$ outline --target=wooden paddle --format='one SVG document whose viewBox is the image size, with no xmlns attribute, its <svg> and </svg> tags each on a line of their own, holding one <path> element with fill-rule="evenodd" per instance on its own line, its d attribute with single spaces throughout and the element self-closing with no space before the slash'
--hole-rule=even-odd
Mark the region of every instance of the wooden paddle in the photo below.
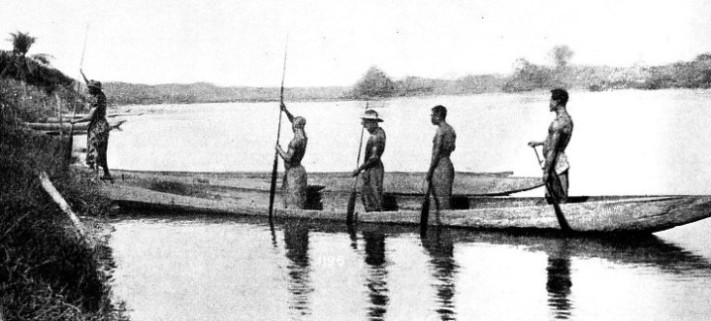
<svg viewBox="0 0 711 321">
<path fill-rule="evenodd" d="M 278 151 L 275 150 L 272 172 L 270 189 L 269 204 L 269 211 L 268 213 L 270 221 L 273 216 L 273 208 L 276 190 L 277 171 L 278 165 L 278 158 L 279 156 Z M 280 103 L 279 110 L 278 127 L 276 140 L 276 144 L 280 143 L 279 142 L 281 128 L 282 112 L 281 105 L 283 105 L 284 99 L 283 100 L 284 92 L 284 82 L 286 66 L 287 51 L 287 47 L 285 45 L 285 51 L 283 67 L 283 72 L 281 84 L 280 95 Z M 288 43 L 288 37 L 287 39 L 287 45 Z"/>
<path fill-rule="evenodd" d="M 562 231 L 567 233 L 572 232 L 572 230 L 569 225 L 560 207 L 559 203 L 554 194 L 551 186 L 549 181 L 545 181 L 545 186 L 552 201 L 552 204 L 554 208 L 555 214 Z M 533 149 L 536 155 L 539 165 L 542 166 L 542 162 L 537 150 L 533 145 Z M 553 170 L 553 174 L 556 179 L 558 179 L 557 174 Z"/>
<path fill-rule="evenodd" d="M 420 231 L 421 235 L 426 235 L 429 218 L 430 199 L 430 195 L 432 192 L 432 183 L 430 179 L 422 204 L 420 219 Z"/>
<path fill-rule="evenodd" d="M 346 222 L 349 226 L 353 223 L 353 219 L 356 199 L 357 195 L 357 189 L 358 175 L 356 175 L 353 186 L 352 191 L 349 198 L 347 206 L 346 218 Z M 362 145 L 364 133 L 364 127 L 362 127 L 361 132 L 359 145 L 356 163 L 356 168 L 358 168 L 361 155 Z M 366 105 L 365 110 L 369 109 L 368 108 L 369 102 L 367 102 Z"/>
</svg>

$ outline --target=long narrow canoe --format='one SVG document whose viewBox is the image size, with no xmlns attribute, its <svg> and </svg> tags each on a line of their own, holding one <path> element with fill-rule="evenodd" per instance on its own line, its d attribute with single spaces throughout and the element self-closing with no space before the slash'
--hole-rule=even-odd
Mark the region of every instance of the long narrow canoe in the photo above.
<svg viewBox="0 0 711 321">
<path fill-rule="evenodd" d="M 694 222 L 711 216 L 711 196 L 600 196 L 596 197 L 575 197 L 561 207 L 571 228 L 577 233 L 651 233 Z M 558 230 L 559 226 L 552 206 L 542 198 L 478 197 L 468 204 L 468 208 L 435 212 L 430 215 L 429 225 L 483 229 L 531 229 Z M 263 216 L 268 216 L 265 194 L 262 190 L 243 190 L 230 198 L 212 199 L 193 197 L 155 191 L 133 186 L 116 184 L 102 186 L 105 195 L 124 208 L 142 208 L 180 212 L 197 212 Z M 365 212 L 357 208 L 357 221 L 384 224 L 420 224 L 420 211 L 416 209 L 404 209 L 380 212 Z M 337 208 L 325 206 L 323 210 L 285 209 L 277 206 L 275 216 L 281 217 L 335 221 L 345 221 L 345 206 Z"/>
<path fill-rule="evenodd" d="M 30 123 L 26 122 L 24 125 L 34 130 L 46 131 L 51 132 L 62 132 L 66 133 L 70 132 L 71 128 L 71 124 L 67 122 L 61 123 Z M 77 124 L 73 127 L 75 132 L 87 131 L 89 124 L 88 122 L 83 122 Z M 110 121 L 109 124 L 110 129 L 115 129 L 120 127 L 127 120 L 120 120 L 118 121 Z"/>
<path fill-rule="evenodd" d="M 261 172 L 223 172 L 219 173 L 207 172 L 136 171 L 122 170 L 112 170 L 114 176 L 122 178 L 126 184 L 147 187 L 158 184 L 182 184 L 194 189 L 234 188 L 239 190 L 243 189 L 269 191 L 270 185 L 271 173 Z M 464 172 L 456 172 L 453 188 L 453 194 L 457 196 L 499 196 L 533 189 L 542 186 L 540 178 L 532 177 L 512 177 L 513 172 L 478 173 Z M 406 196 L 419 197 L 424 195 L 425 172 L 386 172 L 384 179 L 384 189 L 386 197 L 402 197 Z M 342 172 L 309 172 L 308 177 L 309 184 L 315 189 L 322 189 L 324 195 L 337 194 L 351 191 L 354 180 L 350 173 Z"/>
</svg>

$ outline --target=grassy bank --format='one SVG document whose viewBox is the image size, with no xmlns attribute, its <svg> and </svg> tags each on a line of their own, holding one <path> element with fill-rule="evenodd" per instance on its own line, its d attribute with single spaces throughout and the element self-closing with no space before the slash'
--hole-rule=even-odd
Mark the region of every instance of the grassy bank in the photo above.
<svg viewBox="0 0 711 321">
<path fill-rule="evenodd" d="M 37 101 L 53 97 L 27 86 L 27 95 L 16 95 L 4 85 L 0 100 L 3 115 L 0 124 L 0 259 L 0 320 L 126 320 L 122 306 L 111 301 L 111 288 L 110 284 L 112 263 L 111 252 L 102 236 L 101 218 L 107 211 L 109 202 L 100 196 L 86 177 L 80 173 L 72 172 L 62 156 L 67 145 L 58 138 L 35 133 L 15 124 L 53 112 Z M 69 219 L 42 188 L 36 174 L 40 171 L 47 172 L 55 186 L 78 214 L 97 218 L 93 220 L 84 219 L 91 243 L 77 236 Z M 3 80 L 3 85 L 9 84 Z"/>
</svg>

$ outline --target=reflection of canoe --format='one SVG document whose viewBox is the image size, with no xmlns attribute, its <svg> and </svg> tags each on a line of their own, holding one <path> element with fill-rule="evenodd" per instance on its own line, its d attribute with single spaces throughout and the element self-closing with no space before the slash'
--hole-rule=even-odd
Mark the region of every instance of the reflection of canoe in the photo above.
<svg viewBox="0 0 711 321">
<path fill-rule="evenodd" d="M 671 274 L 703 273 L 711 276 L 711 263 L 709 259 L 695 254 L 683 248 L 652 235 L 623 235 L 563 236 L 559 234 L 533 231 L 473 231 L 456 228 L 437 227 L 429 229 L 427 234 L 422 240 L 423 247 L 430 253 L 467 244 L 477 244 L 509 247 L 532 252 L 543 252 L 550 256 L 558 256 L 562 254 L 568 259 L 601 259 L 615 264 L 652 267 Z M 277 218 L 273 222 L 273 226 L 277 231 L 288 228 L 287 225 L 297 225 L 312 232 L 324 234 L 350 234 L 350 240 L 342 242 L 357 244 L 360 232 L 366 231 L 384 234 L 387 238 L 404 236 L 408 239 L 421 237 L 417 227 L 400 225 L 362 224 L 349 228 L 341 222 L 334 222 Z M 203 224 L 248 224 L 270 229 L 267 220 L 258 217 L 209 215 L 197 218 Z M 132 212 L 132 217 L 143 220 L 147 219 L 166 220 L 165 213 L 147 212 Z M 196 217 L 176 215 L 167 219 L 172 222 L 194 221 Z M 133 219 L 127 216 L 126 220 Z"/>
<path fill-rule="evenodd" d="M 115 176 L 124 178 L 128 184 L 142 186 L 156 181 L 186 184 L 196 189 L 225 188 L 250 189 L 268 191 L 270 187 L 271 173 L 261 172 L 227 172 L 219 173 L 201 172 L 139 171 L 113 170 Z M 541 183 L 539 178 L 529 177 L 511 177 L 512 172 L 480 173 L 457 172 L 452 192 L 456 195 L 461 196 L 469 195 L 476 196 L 486 195 L 491 196 L 504 195 L 540 187 Z M 387 172 L 384 179 L 384 191 L 394 197 L 411 196 L 423 196 L 425 173 L 417 172 Z M 349 173 L 341 172 L 314 172 L 308 174 L 309 185 L 322 187 L 324 194 L 350 192 L 353 186 L 354 179 Z"/>
<path fill-rule="evenodd" d="M 689 223 L 711 216 L 711 196 L 603 196 L 599 197 L 575 197 L 561 207 L 572 229 L 577 232 L 600 233 L 650 233 Z M 543 229 L 558 230 L 559 226 L 553 208 L 543 198 L 512 198 L 481 197 L 477 198 L 465 198 L 456 202 L 462 209 L 442 211 L 431 215 L 428 224 L 483 229 Z M 262 190 L 252 190 L 230 191 L 231 197 L 218 200 L 164 193 L 133 186 L 104 185 L 103 189 L 108 197 L 125 207 L 151 208 L 164 210 L 240 214 L 244 215 L 267 216 L 268 194 Z M 325 193 L 323 200 L 323 210 L 284 209 L 277 206 L 275 216 L 338 221 L 344 221 L 347 197 L 344 193 Z M 357 221 L 385 224 L 419 224 L 420 210 L 397 204 L 399 210 L 380 212 L 364 212 L 357 207 Z"/>
</svg>

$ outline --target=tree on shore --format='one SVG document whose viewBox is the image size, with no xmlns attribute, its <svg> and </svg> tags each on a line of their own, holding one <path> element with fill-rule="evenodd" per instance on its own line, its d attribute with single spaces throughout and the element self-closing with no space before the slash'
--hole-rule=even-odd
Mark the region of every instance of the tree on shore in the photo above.
<svg viewBox="0 0 711 321">
<path fill-rule="evenodd" d="M 562 69 L 566 67 L 573 56 L 574 55 L 574 51 L 570 49 L 567 45 L 560 45 L 554 47 L 549 54 L 550 57 L 555 65 L 556 69 Z"/>
<path fill-rule="evenodd" d="M 381 70 L 375 66 L 372 66 L 360 80 L 356 84 L 354 87 L 353 93 L 355 97 L 391 97 L 395 92 L 395 86 L 393 81 Z"/>
<path fill-rule="evenodd" d="M 0 78 L 10 78 L 18 80 L 28 84 L 37 86 L 42 88 L 48 92 L 52 92 L 60 86 L 71 86 L 75 81 L 50 66 L 50 62 L 51 56 L 47 54 L 41 54 L 27 55 L 30 49 L 37 39 L 29 35 L 29 33 L 18 31 L 14 33 L 10 33 L 11 39 L 7 39 L 13 43 L 13 51 L 0 51 Z"/>
</svg>

